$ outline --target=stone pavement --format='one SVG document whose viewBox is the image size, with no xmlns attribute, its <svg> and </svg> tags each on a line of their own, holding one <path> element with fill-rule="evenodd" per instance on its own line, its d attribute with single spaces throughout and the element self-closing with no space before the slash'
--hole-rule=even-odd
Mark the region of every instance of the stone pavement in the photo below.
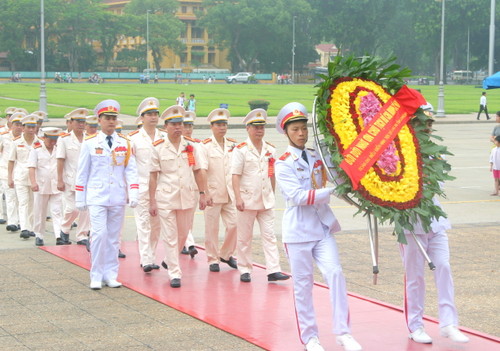
<svg viewBox="0 0 500 351">
<path fill-rule="evenodd" d="M 36 248 L 33 239 L 21 240 L 18 233 L 9 233 L 0 225 L 0 350 L 244 350 L 255 350 L 259 348 L 245 341 L 139 294 L 126 288 L 92 291 L 88 288 L 89 280 L 87 271 Z M 447 184 L 448 198 L 442 201 L 454 227 L 449 232 L 452 267 L 455 281 L 456 301 L 461 325 L 500 337 L 499 295 L 500 287 L 498 245 L 500 198 L 490 196 L 492 182 L 488 167 L 488 151 L 491 145 L 487 140 L 493 124 L 477 120 L 471 115 L 457 118 L 453 124 L 437 122 L 435 127 L 456 156 L 450 158 L 456 180 Z M 365 218 L 352 216 L 356 209 L 334 198 L 331 205 L 345 230 L 336 236 L 349 291 L 401 307 L 403 300 L 403 273 L 397 245 L 389 227 L 380 226 L 380 272 L 377 285 L 372 284 L 371 263 Z M 432 273 L 427 270 L 428 289 L 425 314 L 437 317 L 436 294 L 432 281 Z M 135 227 L 132 211 L 128 208 L 122 240 L 135 240 Z M 203 215 L 199 210 L 195 216 L 194 235 L 197 243 L 203 246 Z M 286 145 L 285 140 L 272 129 L 267 129 L 266 138 L 282 152 Z M 281 239 L 281 218 L 284 206 L 282 199 L 277 195 L 275 234 Z M 255 262 L 264 263 L 259 235 L 255 235 L 254 243 Z M 228 133 L 239 140 L 244 140 L 245 132 L 241 127 Z M 47 232 L 45 239 L 47 245 L 54 245 L 53 233 Z M 280 245 L 283 271 L 290 271 Z M 321 334 L 330 332 L 331 325 L 319 325 Z M 201 129 L 196 136 L 202 138 L 207 137 L 210 130 Z M 356 321 L 352 320 L 353 334 L 356 335 Z M 242 300 L 241 310 L 234 313 L 244 313 L 245 304 Z M 290 331 L 290 337 L 297 338 L 296 331 Z M 323 281 L 318 273 L 315 279 Z M 291 315 L 294 307 L 289 306 Z"/>
</svg>

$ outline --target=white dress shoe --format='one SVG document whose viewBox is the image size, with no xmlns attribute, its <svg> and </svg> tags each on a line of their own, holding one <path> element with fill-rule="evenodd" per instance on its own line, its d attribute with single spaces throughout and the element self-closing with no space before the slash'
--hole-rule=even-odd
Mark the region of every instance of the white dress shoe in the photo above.
<svg viewBox="0 0 500 351">
<path fill-rule="evenodd" d="M 102 283 L 99 281 L 91 281 L 90 286 L 91 289 L 94 290 L 100 290 L 102 287 Z"/>
<path fill-rule="evenodd" d="M 320 344 L 319 340 L 317 336 L 313 336 L 315 337 L 311 337 L 305 346 L 305 350 L 308 351 L 325 351 L 321 344 Z"/>
<path fill-rule="evenodd" d="M 441 328 L 441 336 L 450 338 L 452 341 L 462 343 L 467 343 L 470 339 L 462 333 L 458 328 L 452 325 L 450 325 L 445 327 Z"/>
<path fill-rule="evenodd" d="M 413 340 L 418 343 L 428 344 L 432 343 L 432 339 L 425 331 L 423 327 L 421 327 L 409 334 L 409 338 Z"/>
<path fill-rule="evenodd" d="M 336 337 L 336 341 L 339 345 L 343 346 L 345 351 L 361 351 L 362 349 L 361 345 L 349 334 L 344 334 Z"/>
<path fill-rule="evenodd" d="M 122 283 L 119 282 L 115 280 L 107 280 L 103 282 L 105 283 L 104 284 L 109 287 L 114 288 L 118 288 L 122 286 Z"/>
</svg>

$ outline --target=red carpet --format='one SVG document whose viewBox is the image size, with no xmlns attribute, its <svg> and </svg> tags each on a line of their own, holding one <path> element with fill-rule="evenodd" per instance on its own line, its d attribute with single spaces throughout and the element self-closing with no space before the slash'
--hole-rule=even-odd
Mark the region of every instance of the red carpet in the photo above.
<svg viewBox="0 0 500 351">
<path fill-rule="evenodd" d="M 292 284 L 291 280 L 280 283 L 268 283 L 265 269 L 259 266 L 254 267 L 251 283 L 240 283 L 238 272 L 225 264 L 221 264 L 221 271 L 216 273 L 209 272 L 205 254 L 202 249 L 193 261 L 189 256 L 181 255 L 181 262 L 183 273 L 181 289 L 170 289 L 167 272 L 163 269 L 145 275 L 139 265 L 138 251 L 136 242 L 123 242 L 121 246 L 122 251 L 127 254 L 127 259 L 121 259 L 119 279 L 126 287 L 246 340 L 262 348 L 273 351 L 280 350 L 293 351 L 303 350 L 297 331 L 293 300 Z M 353 334 L 366 351 L 374 350 L 393 351 L 431 351 L 458 350 L 465 351 L 500 350 L 500 339 L 469 329 L 463 329 L 471 340 L 468 344 L 453 343 L 449 339 L 439 336 L 439 329 L 435 320 L 428 318 L 426 322 L 426 330 L 435 342 L 431 345 L 421 345 L 407 339 L 407 330 L 402 312 L 400 308 L 350 293 L 349 300 Z M 318 283 L 313 290 L 321 342 L 327 350 L 344 350 L 336 344 L 331 329 L 331 312 L 328 296 L 328 289 Z M 41 247 L 42 249 L 86 269 L 90 268 L 89 255 L 82 245 Z M 158 253 L 159 263 L 164 254 Z"/>
</svg>

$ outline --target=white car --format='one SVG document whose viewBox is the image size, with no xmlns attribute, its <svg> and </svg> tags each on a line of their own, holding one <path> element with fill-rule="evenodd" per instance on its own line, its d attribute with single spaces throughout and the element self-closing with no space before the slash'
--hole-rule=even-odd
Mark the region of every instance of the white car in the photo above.
<svg viewBox="0 0 500 351">
<path fill-rule="evenodd" d="M 233 83 L 239 82 L 244 83 L 248 83 L 255 80 L 253 77 L 253 74 L 249 72 L 240 72 L 236 74 L 231 76 L 226 77 L 226 82 L 230 84 Z"/>
</svg>

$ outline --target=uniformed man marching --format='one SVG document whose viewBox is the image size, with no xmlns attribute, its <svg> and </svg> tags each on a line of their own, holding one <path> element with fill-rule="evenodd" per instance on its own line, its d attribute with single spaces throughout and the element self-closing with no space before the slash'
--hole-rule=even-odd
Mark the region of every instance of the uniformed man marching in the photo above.
<svg viewBox="0 0 500 351">
<path fill-rule="evenodd" d="M 316 151 L 305 147 L 308 140 L 307 111 L 301 103 L 290 103 L 283 107 L 277 116 L 276 127 L 279 133 L 286 134 L 289 144 L 287 151 L 276 161 L 276 173 L 277 181 L 287 204 L 283 219 L 283 237 L 294 281 L 294 299 L 300 338 L 307 351 L 325 351 L 318 340 L 318 328 L 315 317 L 312 292 L 314 280 L 314 272 L 313 261 L 317 264 L 330 290 L 330 299 L 333 310 L 333 328 L 338 344 L 342 345 L 346 351 L 358 351 L 362 349 L 350 333 L 349 313 L 345 280 L 339 260 L 336 242 L 332 234 L 340 230 L 340 225 L 328 204 L 334 188 L 326 188 L 326 170 Z"/>
<path fill-rule="evenodd" d="M 253 230 L 255 219 L 259 223 L 268 276 L 268 281 L 288 280 L 290 277 L 280 272 L 279 253 L 274 232 L 275 178 L 274 172 L 275 150 L 274 146 L 264 141 L 267 112 L 262 109 L 254 109 L 244 119 L 248 136 L 247 140 L 236 147 L 233 152 L 231 171 L 237 211 L 237 233 L 238 238 L 237 247 L 238 267 L 240 274 L 240 281 L 245 282 L 251 282 L 252 258 L 252 244 Z"/>
<path fill-rule="evenodd" d="M 207 118 L 212 131 L 212 136 L 202 141 L 202 154 L 207 166 L 207 181 L 208 185 L 207 189 L 212 201 L 212 206 L 208 206 L 204 211 L 205 225 L 205 247 L 210 271 L 215 272 L 219 272 L 220 268 L 218 263 L 223 262 L 236 269 L 238 264 L 233 256 L 236 250 L 237 237 L 236 216 L 236 209 L 234 199 L 234 192 L 232 186 L 232 179 L 230 171 L 232 153 L 236 145 L 236 140 L 228 138 L 226 136 L 228 120 L 230 116 L 230 112 L 227 109 L 219 108 L 211 111 Z M 219 224 L 221 217 L 226 229 L 223 243 L 219 250 Z"/>
<path fill-rule="evenodd" d="M 77 177 L 75 185 L 76 195 L 76 208 L 81 211 L 89 210 L 92 232 L 90 247 L 91 255 L 90 288 L 96 290 L 101 288 L 103 283 L 110 287 L 116 288 L 122 285 L 117 279 L 119 266 L 118 256 L 119 250 L 119 238 L 123 223 L 125 208 L 128 196 L 130 208 L 137 206 L 138 186 L 136 163 L 129 140 L 124 136 L 115 132 L 117 116 L 119 112 L 120 106 L 116 100 L 104 100 L 96 106 L 95 113 L 99 120 L 101 131 L 86 138 L 82 145 L 79 158 Z"/>
</svg>

